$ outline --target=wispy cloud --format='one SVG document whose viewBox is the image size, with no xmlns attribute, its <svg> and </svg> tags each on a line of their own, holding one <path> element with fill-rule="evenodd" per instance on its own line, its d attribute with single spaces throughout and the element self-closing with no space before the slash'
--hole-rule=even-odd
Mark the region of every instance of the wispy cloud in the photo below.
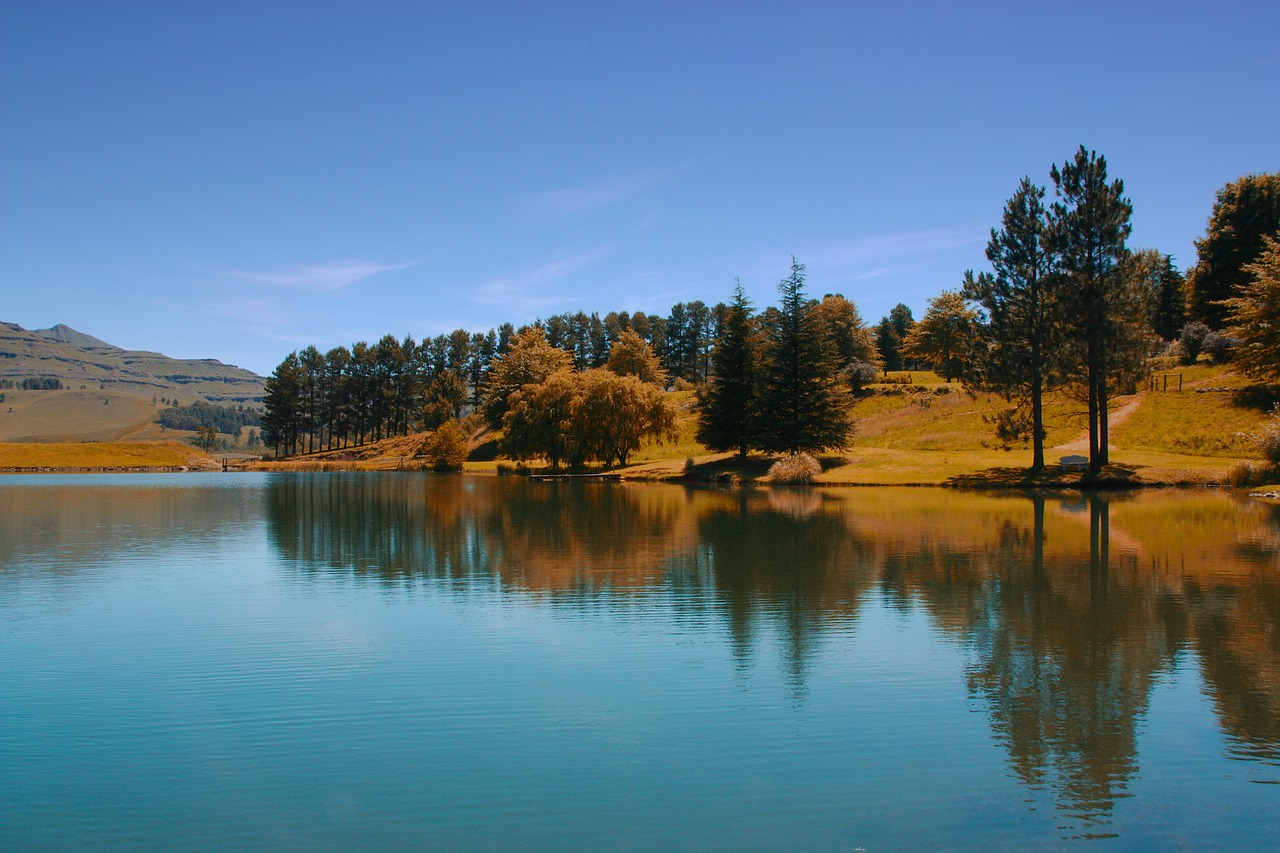
<svg viewBox="0 0 1280 853">
<path fill-rule="evenodd" d="M 986 240 L 987 233 L 977 228 L 952 228 L 882 234 L 839 242 L 818 244 L 807 249 L 801 259 L 810 266 L 827 268 L 881 264 L 888 259 L 905 257 L 912 258 L 980 244 Z M 874 273 L 883 274 L 889 271 L 881 266 Z M 869 271 L 864 277 L 874 277 Z"/>
<path fill-rule="evenodd" d="M 576 298 L 563 293 L 549 292 L 546 288 L 554 282 L 568 276 L 607 255 L 613 250 L 613 246 L 607 245 L 589 251 L 571 255 L 560 255 L 537 266 L 519 273 L 491 278 L 479 285 L 473 297 L 476 302 L 513 308 L 527 313 L 540 311 Z"/>
<path fill-rule="evenodd" d="M 388 264 L 356 259 L 340 259 L 316 264 L 297 264 L 266 271 L 230 270 L 223 271 L 227 276 L 245 281 L 289 289 L 325 292 L 334 291 L 384 272 L 409 268 L 413 263 Z"/>
<path fill-rule="evenodd" d="M 655 179 L 649 175 L 637 175 L 621 179 L 552 190 L 517 199 L 517 206 L 528 219 L 541 224 L 552 223 L 573 215 L 607 207 L 629 198 L 653 183 Z"/>
</svg>

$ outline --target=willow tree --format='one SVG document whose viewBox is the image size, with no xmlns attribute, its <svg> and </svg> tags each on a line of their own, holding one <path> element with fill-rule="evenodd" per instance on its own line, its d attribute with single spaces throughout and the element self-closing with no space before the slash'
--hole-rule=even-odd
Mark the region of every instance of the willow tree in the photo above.
<svg viewBox="0 0 1280 853">
<path fill-rule="evenodd" d="M 1043 201 L 1046 190 L 1024 177 L 1004 207 L 1001 229 L 992 229 L 985 253 L 993 271 L 974 276 L 971 270 L 965 274 L 964 296 L 984 306 L 987 321 L 982 327 L 983 345 L 978 350 L 975 378 L 979 386 L 996 391 L 1015 404 L 1014 413 L 1027 412 L 1033 451 L 1032 470 L 1044 469 L 1044 438 L 1043 398 L 1055 375 L 1051 369 L 1056 344 L 1054 256 L 1049 245 L 1049 212 Z"/>
<path fill-rule="evenodd" d="M 542 328 L 531 326 L 520 331 L 502 356 L 494 359 L 489 369 L 489 385 L 483 405 L 483 412 L 490 426 L 496 429 L 501 427 L 512 395 L 525 385 L 541 383 L 559 371 L 569 369 L 572 363 L 571 355 L 550 344 Z"/>
<path fill-rule="evenodd" d="M 608 370 L 620 376 L 635 376 L 641 381 L 662 388 L 666 386 L 667 374 L 651 345 L 632 329 L 623 329 L 612 343 L 606 364 Z"/>
</svg>

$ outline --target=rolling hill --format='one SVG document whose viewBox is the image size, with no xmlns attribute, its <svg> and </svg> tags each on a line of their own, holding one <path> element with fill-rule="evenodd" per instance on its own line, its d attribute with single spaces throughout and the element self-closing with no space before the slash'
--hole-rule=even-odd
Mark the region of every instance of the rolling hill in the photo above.
<svg viewBox="0 0 1280 853">
<path fill-rule="evenodd" d="M 49 329 L 28 330 L 15 323 L 0 322 L 0 380 L 15 387 L 0 388 L 0 441 L 67 441 L 169 438 L 155 422 L 162 400 L 175 400 L 187 405 L 198 400 L 224 405 L 260 408 L 264 392 L 264 379 L 250 371 L 212 359 L 174 359 L 159 353 L 124 349 L 61 324 Z M 58 380 L 61 390 L 22 390 L 23 380 Z"/>
</svg>

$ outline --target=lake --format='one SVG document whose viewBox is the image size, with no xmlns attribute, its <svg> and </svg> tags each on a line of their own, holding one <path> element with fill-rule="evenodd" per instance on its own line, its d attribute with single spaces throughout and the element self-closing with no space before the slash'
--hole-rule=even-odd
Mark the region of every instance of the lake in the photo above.
<svg viewBox="0 0 1280 853">
<path fill-rule="evenodd" d="M 1272 848 L 1280 828 L 1280 508 L 1204 490 L 1085 495 L 992 494 L 940 489 L 722 490 L 664 485 L 536 483 L 503 476 L 317 474 L 0 476 L 0 849 L 191 849 L 778 850 Z"/>
</svg>

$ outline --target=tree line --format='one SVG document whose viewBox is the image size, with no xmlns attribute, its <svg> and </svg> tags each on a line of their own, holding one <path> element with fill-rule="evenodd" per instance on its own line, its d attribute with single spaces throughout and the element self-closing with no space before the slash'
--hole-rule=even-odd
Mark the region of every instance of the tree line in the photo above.
<svg viewBox="0 0 1280 853">
<path fill-rule="evenodd" d="M 732 306 L 695 301 L 675 304 L 667 317 L 625 312 L 560 314 L 515 330 L 510 323 L 482 334 L 460 329 L 422 342 L 388 335 L 373 344 L 361 342 L 320 352 L 314 345 L 289 354 L 267 379 L 262 420 L 264 442 L 284 455 L 336 449 L 437 427 L 470 411 L 480 411 L 494 428 L 502 428 L 512 397 L 526 385 L 538 385 L 561 370 L 587 376 L 571 389 L 562 381 L 558 390 L 579 400 L 575 407 L 583 409 L 585 389 L 616 395 L 622 392 L 591 371 L 606 371 L 658 389 L 705 386 L 713 374 L 713 356 Z M 837 293 L 811 303 L 837 358 L 830 368 L 854 381 L 869 382 L 881 363 L 873 335 L 852 303 Z M 624 461 L 631 450 L 616 448 L 606 455 L 599 437 L 569 442 L 557 450 L 565 461 Z M 516 456 L 533 452 L 532 445 L 520 443 L 531 429 L 533 410 L 527 393 L 517 411 L 515 428 L 509 430 L 509 451 Z M 633 387 L 626 395 L 648 397 L 648 392 Z M 669 419 L 655 415 L 648 420 L 661 426 Z M 764 319 L 776 320 L 778 309 L 769 309 Z M 561 417 L 560 427 L 566 431 L 570 423 Z"/>
<path fill-rule="evenodd" d="M 871 327 L 843 295 L 806 296 L 804 266 L 797 261 L 779 285 L 780 305 L 755 312 L 739 283 L 729 303 L 679 302 L 666 317 L 626 312 L 560 314 L 516 330 L 510 323 L 482 334 L 460 330 L 422 342 L 390 336 L 320 352 L 313 346 L 288 356 L 267 381 L 263 438 L 284 454 L 337 448 L 438 426 L 473 409 L 505 434 L 503 449 L 514 458 L 544 457 L 557 462 L 624 464 L 643 436 L 670 435 L 673 415 L 660 390 L 696 386 L 699 400 L 698 440 L 715 451 L 793 453 L 841 448 L 849 438 L 851 398 L 882 371 L 927 366 L 946 378 L 1003 395 L 1011 405 L 995 422 L 1001 438 L 1031 440 L 1034 469 L 1044 468 L 1044 400 L 1053 391 L 1079 398 L 1089 427 L 1090 469 L 1095 474 L 1108 463 L 1109 413 L 1115 396 L 1131 391 L 1153 354 L 1176 349 L 1192 356 L 1208 345 L 1259 377 L 1280 379 L 1280 187 L 1280 175 L 1247 175 L 1220 190 L 1205 238 L 1196 242 L 1199 261 L 1184 278 L 1170 255 L 1128 247 L 1133 209 L 1120 180 L 1108 177 L 1106 158 L 1081 146 L 1071 159 L 1048 169 L 1054 195 L 1027 176 L 1020 180 L 986 246 L 987 271 L 965 273 L 959 287 L 933 297 L 919 322 L 902 303 Z"/>
</svg>

